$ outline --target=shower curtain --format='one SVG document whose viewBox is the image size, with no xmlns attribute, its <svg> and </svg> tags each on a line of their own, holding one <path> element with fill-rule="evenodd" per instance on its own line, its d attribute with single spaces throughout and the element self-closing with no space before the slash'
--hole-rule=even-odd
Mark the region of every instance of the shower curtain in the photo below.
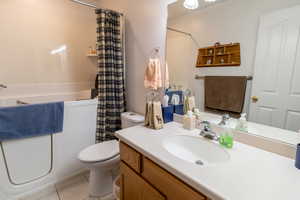
<svg viewBox="0 0 300 200">
<path fill-rule="evenodd" d="M 97 41 L 98 63 L 98 73 L 99 77 L 98 82 L 98 91 L 99 95 L 98 104 L 96 143 L 97 143 L 109 140 L 115 139 L 114 132 L 121 129 L 121 113 L 125 111 L 125 93 L 124 72 L 125 70 L 123 46 L 122 21 L 122 14 L 110 10 L 98 9 L 97 8 L 96 13 L 98 15 L 97 20 L 98 25 L 97 32 Z"/>
</svg>

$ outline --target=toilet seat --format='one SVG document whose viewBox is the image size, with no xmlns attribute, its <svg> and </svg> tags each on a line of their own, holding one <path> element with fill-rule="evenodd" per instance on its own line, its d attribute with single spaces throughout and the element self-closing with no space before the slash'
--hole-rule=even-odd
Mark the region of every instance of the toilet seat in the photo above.
<svg viewBox="0 0 300 200">
<path fill-rule="evenodd" d="M 119 155 L 119 142 L 115 140 L 111 140 L 113 141 L 108 141 L 90 146 L 80 152 L 78 158 L 80 161 L 88 163 L 101 162 L 103 162 L 111 159 Z"/>
</svg>

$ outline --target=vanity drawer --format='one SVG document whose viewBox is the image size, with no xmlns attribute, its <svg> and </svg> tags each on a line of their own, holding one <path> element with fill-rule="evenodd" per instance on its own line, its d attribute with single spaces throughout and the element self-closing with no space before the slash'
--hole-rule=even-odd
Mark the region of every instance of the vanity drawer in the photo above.
<svg viewBox="0 0 300 200">
<path fill-rule="evenodd" d="M 121 160 L 125 162 L 128 165 L 134 170 L 138 173 L 141 173 L 141 166 L 142 158 L 141 154 L 137 152 L 137 151 L 130 147 L 126 144 L 122 142 L 120 142 L 120 154 Z"/>
<path fill-rule="evenodd" d="M 162 193 L 166 196 L 168 200 L 181 200 L 185 199 L 192 200 L 206 200 L 206 197 L 193 189 L 160 167 L 147 158 L 143 157 L 143 168 L 142 177 L 143 177 L 150 183 L 155 187 L 159 189 L 161 193 Z"/>
<path fill-rule="evenodd" d="M 125 162 L 121 162 L 121 192 L 121 200 L 166 200 L 164 196 L 163 196 L 154 188 L 149 184 L 135 172 L 133 170 L 126 166 Z"/>
</svg>

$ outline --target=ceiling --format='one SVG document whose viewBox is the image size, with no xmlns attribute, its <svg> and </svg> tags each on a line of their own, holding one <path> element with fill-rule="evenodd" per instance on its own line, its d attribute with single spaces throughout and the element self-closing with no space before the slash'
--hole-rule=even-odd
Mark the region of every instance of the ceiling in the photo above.
<svg viewBox="0 0 300 200">
<path fill-rule="evenodd" d="M 184 0 L 178 0 L 177 2 L 170 4 L 168 9 L 169 11 L 169 20 L 172 19 L 197 11 L 222 2 L 226 1 L 228 0 L 216 0 L 216 2 L 210 3 L 203 0 L 198 0 L 199 2 L 199 8 L 195 10 L 189 10 L 183 7 L 183 4 Z"/>
</svg>

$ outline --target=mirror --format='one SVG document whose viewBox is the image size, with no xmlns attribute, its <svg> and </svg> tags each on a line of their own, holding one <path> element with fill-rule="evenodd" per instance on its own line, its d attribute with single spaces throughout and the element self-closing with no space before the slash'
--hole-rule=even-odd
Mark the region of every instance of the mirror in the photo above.
<svg viewBox="0 0 300 200">
<path fill-rule="evenodd" d="M 300 3 L 292 0 L 279 0 L 275 2 L 271 0 L 266 0 L 263 4 L 258 0 L 251 1 L 243 0 L 227 0 L 211 2 L 199 0 L 199 7 L 191 11 L 183 7 L 183 0 L 179 0 L 169 6 L 169 13 L 166 45 L 171 89 L 188 88 L 192 90 L 196 100 L 196 107 L 202 111 L 209 112 L 206 106 L 222 94 L 230 96 L 236 86 L 241 84 L 229 83 L 234 78 L 224 79 L 218 79 L 224 77 L 240 76 L 245 78 L 245 87 L 242 94 L 241 104 L 242 108 L 236 117 L 238 118 L 241 113 L 247 113 L 248 126 L 248 132 L 283 141 L 287 143 L 296 144 L 300 142 L 300 34 L 300 23 L 293 20 L 300 17 Z M 226 104 L 227 98 L 220 98 L 218 104 Z M 238 104 L 237 99 L 231 100 L 234 104 Z M 234 44 L 241 45 L 233 50 Z M 216 111 L 226 113 L 226 109 Z M 212 81 L 213 75 L 219 78 Z M 215 89 L 219 84 L 219 91 Z M 233 54 L 239 52 L 234 58 Z M 207 96 L 213 94 L 213 98 Z M 233 59 L 240 58 L 240 60 Z"/>
</svg>

